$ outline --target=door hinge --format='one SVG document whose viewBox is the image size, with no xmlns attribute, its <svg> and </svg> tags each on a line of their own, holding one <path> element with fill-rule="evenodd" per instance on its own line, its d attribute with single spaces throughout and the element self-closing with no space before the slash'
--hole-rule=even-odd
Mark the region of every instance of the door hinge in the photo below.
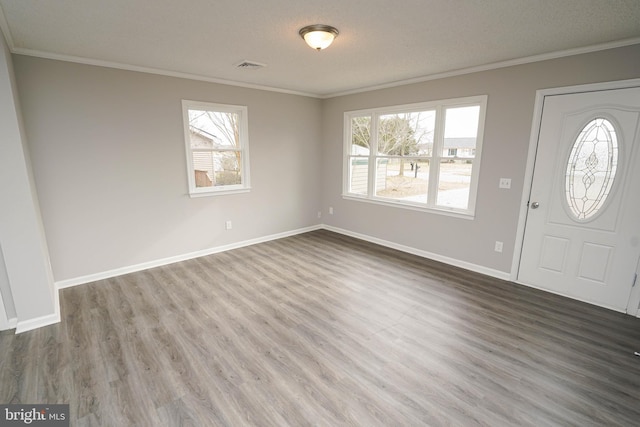
<svg viewBox="0 0 640 427">
<path fill-rule="evenodd" d="M 632 286 L 632 288 L 635 287 L 635 286 L 637 282 L 638 274 L 636 273 L 635 272 Z"/>
</svg>

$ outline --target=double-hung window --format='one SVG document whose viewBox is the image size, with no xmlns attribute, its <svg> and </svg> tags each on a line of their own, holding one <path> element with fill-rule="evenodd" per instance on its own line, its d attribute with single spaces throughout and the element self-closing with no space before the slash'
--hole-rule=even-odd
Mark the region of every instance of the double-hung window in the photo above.
<svg viewBox="0 0 640 427">
<path fill-rule="evenodd" d="M 237 192 L 244 192 L 249 190 L 249 164 L 247 107 L 231 105 L 209 103 L 183 100 L 182 104 L 189 188 L 189 193 L 192 197 L 217 194 L 225 194 Z"/>
<path fill-rule="evenodd" d="M 475 204 L 487 96 L 465 98 L 356 111 L 345 113 L 344 168 L 343 197 L 404 207 L 473 216 Z"/>
</svg>

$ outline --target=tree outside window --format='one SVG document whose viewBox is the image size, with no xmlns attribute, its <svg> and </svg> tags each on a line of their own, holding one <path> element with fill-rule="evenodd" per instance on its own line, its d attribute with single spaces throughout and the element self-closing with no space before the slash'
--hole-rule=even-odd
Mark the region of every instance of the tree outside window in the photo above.
<svg viewBox="0 0 640 427">
<path fill-rule="evenodd" d="M 486 97 L 468 98 L 345 113 L 345 153 L 345 197 L 350 197 L 417 208 L 443 210 L 472 215 L 474 205 L 482 135 L 481 135 Z"/>
<path fill-rule="evenodd" d="M 248 144 L 246 134 L 247 127 L 246 123 L 247 111 L 246 107 L 188 101 L 183 101 L 183 107 L 190 194 L 197 195 L 235 192 L 248 189 Z"/>
</svg>

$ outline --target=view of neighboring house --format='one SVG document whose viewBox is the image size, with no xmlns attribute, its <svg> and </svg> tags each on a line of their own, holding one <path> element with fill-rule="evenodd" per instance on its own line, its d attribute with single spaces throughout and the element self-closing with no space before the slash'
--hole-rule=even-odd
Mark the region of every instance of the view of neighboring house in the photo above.
<svg viewBox="0 0 640 427">
<path fill-rule="evenodd" d="M 475 158 L 476 146 L 476 137 L 453 137 L 444 139 L 444 144 L 442 153 L 442 157 Z"/>
<path fill-rule="evenodd" d="M 195 174 L 196 187 L 211 187 L 214 183 L 215 175 L 213 170 L 220 169 L 222 165 L 214 165 L 214 161 L 209 150 L 213 149 L 215 145 L 220 145 L 219 141 L 214 145 L 214 140 L 219 140 L 216 136 L 194 126 L 190 126 L 190 143 L 193 150 L 193 163 Z M 194 151 L 198 149 L 204 149 L 208 151 Z"/>
</svg>

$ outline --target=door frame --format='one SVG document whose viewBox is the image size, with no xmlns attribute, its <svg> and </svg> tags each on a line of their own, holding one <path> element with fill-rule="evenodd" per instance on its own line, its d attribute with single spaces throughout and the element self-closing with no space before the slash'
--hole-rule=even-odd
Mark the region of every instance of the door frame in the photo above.
<svg viewBox="0 0 640 427">
<path fill-rule="evenodd" d="M 17 319 L 9 319 L 7 316 L 2 295 L 0 292 L 0 331 L 16 328 L 17 323 Z"/>
<path fill-rule="evenodd" d="M 553 88 L 541 89 L 536 91 L 534 110 L 526 165 L 524 177 L 522 194 L 511 269 L 510 280 L 519 284 L 531 287 L 536 287 L 531 284 L 519 281 L 518 278 L 527 217 L 529 211 L 528 206 L 531 195 L 535 162 L 537 152 L 540 129 L 542 124 L 542 116 L 545 97 L 555 95 L 575 94 L 585 92 L 592 92 L 640 87 L 640 78 L 634 79 Z M 627 313 L 634 316 L 640 317 L 640 279 L 638 279 L 636 284 L 632 291 L 627 307 Z M 640 276 L 640 262 L 635 272 Z"/>
</svg>

